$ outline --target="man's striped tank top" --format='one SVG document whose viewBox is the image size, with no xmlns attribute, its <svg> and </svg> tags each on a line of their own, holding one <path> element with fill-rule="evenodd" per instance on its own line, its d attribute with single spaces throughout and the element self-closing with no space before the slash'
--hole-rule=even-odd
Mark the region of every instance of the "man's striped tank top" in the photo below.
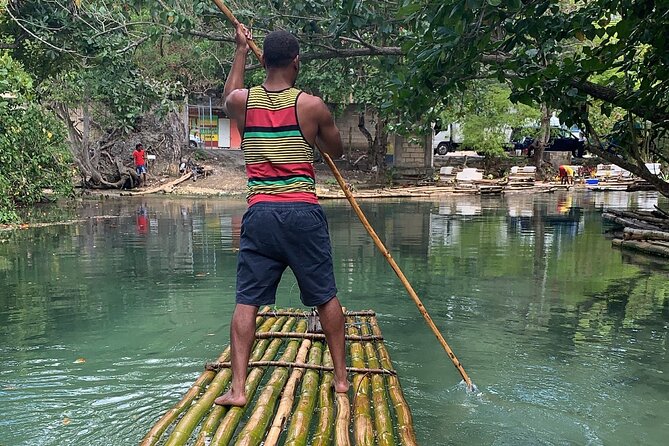
<svg viewBox="0 0 669 446">
<path fill-rule="evenodd" d="M 315 177 L 313 164 L 314 150 L 305 139 L 299 127 L 296 104 L 301 91 L 293 88 L 275 92 L 267 91 L 262 85 L 249 89 L 245 124 L 242 143 L 248 179 L 247 190 L 247 200 L 249 205 L 264 201 L 284 202 L 290 201 L 318 203 L 315 191 Z"/>
</svg>

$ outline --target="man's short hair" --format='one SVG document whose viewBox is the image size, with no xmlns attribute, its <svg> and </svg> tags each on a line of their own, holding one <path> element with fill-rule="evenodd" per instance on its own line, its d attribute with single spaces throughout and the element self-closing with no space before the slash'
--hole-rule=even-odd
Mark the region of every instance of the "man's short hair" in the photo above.
<svg viewBox="0 0 669 446">
<path fill-rule="evenodd" d="M 288 66 L 299 53 L 299 43 L 295 36 L 286 31 L 280 30 L 271 32 L 265 37 L 263 45 L 263 54 L 266 66 L 279 68 Z"/>
<path fill-rule="evenodd" d="M 141 143 L 137 143 L 136 145 L 136 149 L 140 149 L 138 148 L 143 147 Z"/>
</svg>

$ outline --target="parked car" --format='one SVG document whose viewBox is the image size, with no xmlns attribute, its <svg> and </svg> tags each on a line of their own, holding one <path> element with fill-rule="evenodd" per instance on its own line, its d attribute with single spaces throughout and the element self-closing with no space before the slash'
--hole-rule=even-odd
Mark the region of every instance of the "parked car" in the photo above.
<svg viewBox="0 0 669 446">
<path fill-rule="evenodd" d="M 572 131 L 559 127 L 551 127 L 550 134 L 550 138 L 547 145 L 544 149 L 546 151 L 566 151 L 571 152 L 573 157 L 583 157 L 585 150 L 586 139 L 575 136 Z M 530 147 L 534 141 L 534 138 L 539 129 L 537 128 L 524 128 L 514 130 L 515 135 L 512 136 L 513 146 L 514 150 L 530 150 Z M 526 134 L 521 136 L 521 131 Z"/>
</svg>

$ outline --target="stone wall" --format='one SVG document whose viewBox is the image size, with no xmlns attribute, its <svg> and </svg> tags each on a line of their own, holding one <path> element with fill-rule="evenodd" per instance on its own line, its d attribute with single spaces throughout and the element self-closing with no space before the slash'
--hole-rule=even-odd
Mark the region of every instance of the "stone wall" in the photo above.
<svg viewBox="0 0 669 446">
<path fill-rule="evenodd" d="M 414 175 L 425 175 L 432 172 L 430 151 L 426 147 L 430 147 L 431 141 L 428 136 L 405 137 L 391 133 L 388 137 L 387 158 L 397 172 L 401 174 Z M 345 107 L 343 111 L 335 113 L 335 122 L 339 129 L 344 147 L 344 151 L 350 161 L 355 161 L 361 153 L 366 153 L 368 146 L 367 140 L 358 127 L 360 114 L 364 111 L 365 115 L 366 126 L 373 135 L 376 122 L 376 114 L 372 108 L 357 104 L 352 104 Z"/>
</svg>

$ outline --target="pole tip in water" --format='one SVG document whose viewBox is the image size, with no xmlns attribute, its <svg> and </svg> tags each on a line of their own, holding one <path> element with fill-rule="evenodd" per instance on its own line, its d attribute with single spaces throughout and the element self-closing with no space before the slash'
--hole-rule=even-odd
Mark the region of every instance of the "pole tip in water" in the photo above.
<svg viewBox="0 0 669 446">
<path fill-rule="evenodd" d="M 481 394 L 481 393 L 476 385 L 472 382 L 468 384 L 464 382 L 464 380 L 460 382 L 465 385 L 466 390 L 467 394 L 475 395 L 477 396 Z"/>
</svg>

